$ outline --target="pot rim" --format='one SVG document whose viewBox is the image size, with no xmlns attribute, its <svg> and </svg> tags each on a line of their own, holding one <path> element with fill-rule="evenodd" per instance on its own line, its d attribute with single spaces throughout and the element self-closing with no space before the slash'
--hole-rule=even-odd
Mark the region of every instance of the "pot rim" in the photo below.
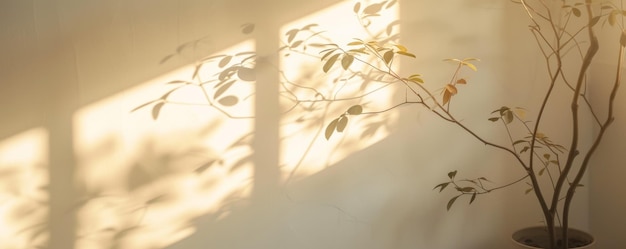
<svg viewBox="0 0 626 249">
<path fill-rule="evenodd" d="M 515 239 L 517 234 L 518 235 L 525 232 L 540 230 L 545 230 L 546 226 L 537 225 L 535 226 L 530 226 L 521 228 L 516 230 L 512 233 L 510 238 L 513 242 L 514 244 L 519 246 L 523 248 L 534 249 L 542 249 L 540 248 L 526 245 L 519 242 Z M 591 241 L 590 243 L 582 247 L 577 247 L 582 249 L 586 248 L 590 248 L 595 244 L 596 240 L 594 236 L 589 232 L 580 229 L 569 227 L 568 226 L 568 231 L 576 233 L 585 237 L 588 237 Z M 561 226 L 555 226 L 556 229 L 557 227 L 557 231 L 561 230 Z"/>
</svg>

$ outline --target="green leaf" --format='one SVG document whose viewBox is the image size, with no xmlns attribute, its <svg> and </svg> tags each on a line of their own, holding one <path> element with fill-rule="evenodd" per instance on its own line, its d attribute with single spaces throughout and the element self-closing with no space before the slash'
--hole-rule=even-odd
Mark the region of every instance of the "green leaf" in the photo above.
<svg viewBox="0 0 626 249">
<path fill-rule="evenodd" d="M 501 116 L 503 115 L 505 111 L 510 109 L 509 107 L 503 106 L 502 107 L 498 109 L 491 112 L 492 114 L 498 112 L 499 112 Z"/>
<path fill-rule="evenodd" d="M 476 184 L 476 181 L 471 179 L 465 179 L 460 181 L 470 182 Z"/>
<path fill-rule="evenodd" d="M 454 179 L 455 175 L 456 177 L 457 171 L 457 170 L 453 171 L 452 171 L 448 173 L 448 175 L 450 179 Z"/>
<path fill-rule="evenodd" d="M 342 68 L 343 66 L 344 70 L 347 70 L 354 60 L 354 56 L 349 54 L 345 54 L 342 59 L 341 64 L 342 62 Z"/>
<path fill-rule="evenodd" d="M 572 14 L 573 12 L 574 16 L 579 17 L 581 16 L 581 11 L 577 8 L 572 8 Z"/>
<path fill-rule="evenodd" d="M 542 176 L 546 168 L 544 168 L 540 169 L 540 171 L 538 173 L 539 176 Z"/>
<path fill-rule="evenodd" d="M 433 188 L 433 189 L 440 188 L 439 192 L 442 192 L 450 183 L 451 182 L 447 182 L 439 184 L 438 185 Z"/>
<path fill-rule="evenodd" d="M 336 129 L 339 118 L 337 118 L 330 122 L 326 128 L 325 133 L 325 138 L 328 140 Z"/>
<path fill-rule="evenodd" d="M 456 197 L 451 198 L 448 203 L 447 206 L 447 210 L 448 212 L 456 200 L 459 196 L 454 196 Z"/>
<path fill-rule="evenodd" d="M 492 117 L 488 119 L 489 121 L 496 122 L 501 119 L 499 118 L 501 117 Z"/>
<path fill-rule="evenodd" d="M 513 121 L 514 118 L 513 113 L 512 111 L 508 110 L 504 112 L 504 116 L 503 117 L 506 123 L 509 124 Z"/>
<path fill-rule="evenodd" d="M 358 115 L 362 113 L 363 109 L 361 105 L 355 105 L 351 107 L 347 110 L 347 112 L 348 114 L 353 115 Z"/>
<path fill-rule="evenodd" d="M 525 146 L 520 152 L 520 154 L 525 152 L 529 150 L 531 148 L 529 146 Z"/>
<path fill-rule="evenodd" d="M 163 106 L 164 106 L 165 102 L 160 102 L 155 105 L 154 106 L 152 110 L 152 116 L 153 120 L 157 120 L 158 117 Z"/>
<path fill-rule="evenodd" d="M 475 188 L 471 187 L 465 187 L 457 189 L 459 190 L 459 191 L 464 193 L 475 192 Z"/>
<path fill-rule="evenodd" d="M 481 177 L 477 179 L 482 180 L 489 182 L 492 182 L 490 181 L 486 178 L 485 177 Z"/>
<path fill-rule="evenodd" d="M 383 60 L 384 60 L 386 64 L 390 64 L 391 60 L 393 59 L 394 53 L 392 50 L 389 50 L 383 54 Z"/>
<path fill-rule="evenodd" d="M 514 142 L 513 141 L 513 145 L 516 145 L 522 143 L 528 143 L 528 141 L 524 140 L 518 140 Z"/>
<path fill-rule="evenodd" d="M 336 61 L 340 55 L 341 54 L 336 54 L 332 56 L 331 56 L 324 65 L 323 67 L 323 71 L 326 73 L 327 73 Z"/>
<path fill-rule="evenodd" d="M 348 117 L 344 115 L 342 115 L 339 119 L 338 121 L 336 130 L 339 132 L 343 132 L 345 129 L 347 125 L 348 121 Z"/>
<path fill-rule="evenodd" d="M 472 204 L 475 199 L 477 195 L 477 194 L 475 191 L 472 195 L 471 199 L 470 200 L 469 204 Z"/>
<path fill-rule="evenodd" d="M 622 47 L 626 47 L 626 31 L 623 31 L 620 38 L 620 44 Z"/>
<path fill-rule="evenodd" d="M 525 194 L 527 194 L 533 191 L 533 188 L 532 187 L 530 188 L 526 190 L 525 189 Z"/>
</svg>

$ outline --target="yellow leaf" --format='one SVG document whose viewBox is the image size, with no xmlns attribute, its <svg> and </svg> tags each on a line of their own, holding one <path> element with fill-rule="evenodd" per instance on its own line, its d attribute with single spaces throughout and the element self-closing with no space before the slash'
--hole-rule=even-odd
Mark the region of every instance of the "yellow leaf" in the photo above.
<svg viewBox="0 0 626 249">
<path fill-rule="evenodd" d="M 425 82 L 420 78 L 412 77 L 414 78 L 412 78 L 407 79 L 412 82 L 417 83 L 423 84 Z"/>
<path fill-rule="evenodd" d="M 616 19 L 616 12 L 615 10 L 609 14 L 608 21 L 610 25 L 610 26 L 614 26 L 615 25 L 617 20 Z"/>
<path fill-rule="evenodd" d="M 421 75 L 417 74 L 414 74 L 410 76 L 409 77 L 407 80 L 417 83 L 423 84 L 424 82 L 422 78 L 421 80 Z"/>
<path fill-rule="evenodd" d="M 462 63 L 474 71 L 478 71 L 477 70 L 476 66 L 470 63 L 466 62 L 462 62 Z"/>
<path fill-rule="evenodd" d="M 446 92 L 450 92 L 453 95 L 457 94 L 458 90 L 457 89 L 454 85 L 450 84 L 449 84 L 444 88 L 446 88 Z"/>
<path fill-rule="evenodd" d="M 451 96 L 452 96 L 450 92 L 446 90 L 445 92 L 444 90 L 443 97 L 443 105 L 446 105 L 450 100 Z"/>
<path fill-rule="evenodd" d="M 399 44 L 394 45 L 400 50 L 398 51 L 406 52 L 409 50 L 404 46 Z"/>
<path fill-rule="evenodd" d="M 417 57 L 413 54 L 405 51 L 399 51 L 396 53 L 406 56 L 415 58 Z"/>
<path fill-rule="evenodd" d="M 525 120 L 526 114 L 526 110 L 522 108 L 518 107 L 514 108 L 513 110 L 518 117 L 523 120 L 524 118 Z"/>
</svg>

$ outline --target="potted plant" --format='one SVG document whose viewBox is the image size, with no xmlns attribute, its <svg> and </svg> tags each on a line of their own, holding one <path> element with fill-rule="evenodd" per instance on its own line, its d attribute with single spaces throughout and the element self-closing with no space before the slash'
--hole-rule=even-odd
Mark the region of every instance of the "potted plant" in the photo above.
<svg viewBox="0 0 626 249">
<path fill-rule="evenodd" d="M 594 244 L 593 237 L 584 232 L 570 228 L 570 212 L 577 187 L 582 187 L 581 181 L 590 166 L 590 160 L 614 119 L 613 104 L 621 79 L 623 50 L 626 45 L 626 33 L 622 24 L 616 20 L 625 13 L 616 4 L 587 0 L 577 2 L 563 1 L 519 0 L 515 1 L 530 19 L 530 30 L 546 63 L 549 77 L 545 80 L 546 88 L 533 121 L 526 119 L 525 115 L 528 111 L 522 108 L 502 107 L 492 111 L 491 122 L 500 122 L 506 129 L 510 144 L 499 144 L 489 141 L 461 122 L 452 111 L 450 103 L 459 90 L 458 86 L 468 82 L 459 75 L 462 69 L 466 68 L 476 71 L 475 58 L 449 59 L 458 66 L 449 83 L 444 86 L 441 94 L 429 89 L 418 73 L 402 77 L 391 66 L 397 55 L 415 57 L 405 46 L 397 44 L 388 45 L 373 41 L 356 40 L 343 48 L 335 44 L 323 52 L 324 71 L 336 63 L 347 69 L 354 60 L 365 62 L 368 56 L 372 56 L 382 62 L 383 67 L 367 64 L 403 84 L 413 98 L 405 103 L 420 105 L 429 110 L 437 117 L 455 125 L 486 145 L 511 156 L 526 173 L 520 180 L 503 186 L 487 187 L 487 178 L 459 179 L 456 171 L 449 172 L 447 180 L 435 186 L 439 191 L 448 190 L 456 193 L 447 203 L 448 211 L 459 198 L 468 197 L 470 205 L 480 195 L 489 193 L 526 179 L 530 186 L 526 193 L 534 195 L 541 209 L 546 226 L 521 229 L 513 234 L 513 239 L 519 248 L 589 248 Z M 600 47 L 616 50 L 615 80 L 611 82 L 594 82 L 594 84 L 610 84 L 612 91 L 603 99 L 608 101 L 605 117 L 600 117 L 588 98 L 586 91 L 589 70 Z M 571 128 L 568 144 L 562 145 L 552 141 L 547 134 L 542 133 L 542 124 L 549 121 L 545 111 L 548 107 L 561 109 L 570 113 L 572 119 L 567 122 Z M 327 125 L 326 138 L 345 129 L 350 115 L 361 115 L 364 109 L 359 105 L 354 105 Z M 581 128 L 581 117 L 585 112 L 591 116 L 598 129 L 590 145 L 586 146 L 581 141 L 581 134 L 589 132 Z M 621 34 L 619 41 L 601 41 L 597 35 L 598 29 L 606 25 L 618 28 Z M 554 107 L 550 100 L 557 94 L 568 94 L 570 100 L 566 105 Z M 570 62 L 575 59 L 579 60 L 574 70 L 566 70 L 565 61 Z M 521 127 L 522 135 L 514 133 L 514 125 Z M 541 181 L 549 181 L 546 186 Z"/>
<path fill-rule="evenodd" d="M 530 19 L 530 33 L 537 43 L 538 52 L 543 56 L 548 77 L 544 79 L 545 89 L 536 110 L 504 106 L 489 110 L 492 116 L 485 122 L 492 122 L 503 126 L 509 141 L 503 144 L 490 141 L 458 118 L 451 103 L 459 91 L 459 86 L 467 84 L 468 80 L 461 75 L 466 71 L 477 71 L 477 58 L 446 59 L 456 66 L 449 82 L 441 86 L 425 82 L 420 74 L 401 75 L 393 63 L 401 58 L 412 58 L 417 57 L 406 46 L 392 42 L 388 39 L 356 39 L 344 45 L 331 42 L 323 43 L 311 43 L 309 39 L 322 33 L 312 31 L 313 25 L 308 25 L 300 29 L 287 32 L 287 45 L 280 49 L 294 50 L 307 45 L 320 48 L 321 71 L 329 72 L 333 69 L 345 70 L 350 74 L 370 75 L 352 68 L 357 61 L 381 77 L 389 79 L 406 90 L 405 101 L 381 112 L 389 112 L 400 106 L 411 105 L 420 106 L 429 111 L 437 118 L 452 124 L 495 151 L 507 154 L 526 173 L 516 181 L 491 188 L 486 177 L 460 178 L 456 170 L 448 173 L 446 180 L 434 187 L 438 192 L 451 191 L 455 193 L 447 203 L 448 211 L 460 198 L 468 198 L 470 204 L 479 196 L 525 181 L 530 185 L 526 193 L 534 195 L 543 215 L 545 226 L 522 229 L 512 235 L 519 248 L 568 248 L 593 245 L 593 238 L 581 231 L 570 228 L 570 212 L 575 195 L 590 165 L 590 161 L 614 119 L 613 106 L 621 79 L 623 52 L 626 42 L 624 24 L 618 21 L 626 12 L 613 3 L 588 0 L 571 1 L 523 0 L 512 0 Z M 239 54 L 244 57 L 240 62 L 228 67 L 234 57 L 229 55 L 213 56 L 205 61 L 218 59 L 220 69 L 212 97 L 205 92 L 210 106 L 216 108 L 236 105 L 238 99 L 231 96 L 222 97 L 223 93 L 234 86 L 236 77 L 244 81 L 254 81 L 255 54 L 246 52 Z M 591 105 L 587 91 L 589 70 L 600 47 L 615 50 L 614 82 L 593 82 L 593 84 L 608 84 L 611 92 L 602 99 L 607 101 L 601 116 L 597 107 Z M 551 120 L 546 113 L 547 108 L 557 109 L 569 114 L 570 118 L 566 122 L 571 130 L 564 144 L 553 141 L 549 135 L 542 132 L 542 125 Z M 351 116 L 382 113 L 379 111 L 368 111 L 362 104 L 347 106 L 344 112 L 325 125 L 324 136 L 328 139 L 347 128 Z M 359 2 L 354 5 L 354 12 L 362 19 L 378 15 L 378 11 L 391 5 L 396 1 L 383 1 L 365 6 Z M 139 106 L 135 110 L 153 104 L 152 114 L 155 120 L 164 104 L 169 103 L 168 98 L 177 88 L 157 99 Z M 590 117 L 597 129 L 589 145 L 581 141 L 581 135 L 590 132 L 582 128 L 582 119 Z M 597 33 L 602 28 L 617 30 L 620 34 L 617 40 L 601 40 Z M 307 88 L 316 93 L 314 99 L 305 101 L 296 99 L 296 103 L 332 102 L 317 91 Z M 202 88 L 211 81 L 203 81 L 197 84 L 187 81 L 172 81 L 171 84 L 196 85 Z M 565 105 L 550 101 L 557 95 L 567 95 L 569 100 Z M 302 40 L 294 39 L 297 32 L 310 32 L 311 36 Z M 246 25 L 244 33 L 252 32 L 253 26 Z M 199 63 L 194 73 L 194 79 L 203 63 Z M 285 89 L 292 99 L 298 97 Z M 527 118 L 527 113 L 532 114 L 533 118 Z"/>
</svg>

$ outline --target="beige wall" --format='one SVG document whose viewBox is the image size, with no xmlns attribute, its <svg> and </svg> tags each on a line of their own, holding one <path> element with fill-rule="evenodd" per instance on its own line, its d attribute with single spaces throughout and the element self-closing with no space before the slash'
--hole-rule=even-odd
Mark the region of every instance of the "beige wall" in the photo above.
<svg viewBox="0 0 626 249">
<path fill-rule="evenodd" d="M 626 221 L 621 214 L 626 207 L 620 185 L 622 181 L 620 176 L 624 174 L 624 148 L 623 144 L 624 138 L 624 116 L 625 112 L 624 90 L 623 83 L 618 92 L 614 107 L 615 120 L 606 134 L 606 138 L 600 146 L 592 161 L 590 176 L 590 189 L 593 193 L 590 197 L 590 227 L 598 239 L 598 246 L 604 248 L 619 248 L 626 244 L 626 239 L 623 232 L 626 228 Z M 599 87 L 593 88 L 592 101 L 601 114 L 606 115 L 608 105 L 606 97 L 610 90 L 607 84 L 615 81 L 618 43 L 619 38 L 616 29 L 607 26 L 601 30 L 600 35 L 602 39 L 615 41 L 604 49 L 599 51 L 596 67 L 592 68 L 592 82 Z"/>
<path fill-rule="evenodd" d="M 314 1 L 193 0 L 177 1 L 12 1 L 0 3 L 0 118 L 0 162 L 4 203 L 1 222 L 9 225 L 0 234 L 14 248 L 33 246 L 50 237 L 50 249 L 135 248 L 506 248 L 509 234 L 520 226 L 539 224 L 542 217 L 523 183 L 479 198 L 468 208 L 466 199 L 460 199 L 449 213 L 444 209 L 451 193 L 438 194 L 432 187 L 445 180 L 447 172 L 458 169 L 459 175 L 470 178 L 484 176 L 497 184 L 515 180 L 523 171 L 511 165 L 511 158 L 489 149 L 455 127 L 433 118 L 427 110 L 413 107 L 400 108 L 384 115 L 354 118 L 345 134 L 334 134 L 330 141 L 323 139 L 323 126 L 351 105 L 371 101 L 365 110 L 374 110 L 404 98 L 403 92 L 392 91 L 363 102 L 356 101 L 327 106 L 310 113 L 298 107 L 288 114 L 281 114 L 287 107 L 277 90 L 285 80 L 275 69 L 288 68 L 289 79 L 310 86 L 319 86 L 332 93 L 342 81 L 332 83 L 322 71 L 317 59 L 300 61 L 295 53 L 286 57 L 276 54 L 289 29 L 313 22 L 331 35 L 345 33 L 347 29 L 360 29 L 352 11 L 353 3 L 334 0 Z M 503 105 L 535 108 L 542 86 L 543 67 L 527 29 L 528 21 L 521 9 L 502 0 L 451 0 L 447 1 L 398 1 L 399 40 L 419 57 L 415 60 L 401 60 L 400 73 L 421 73 L 433 89 L 449 79 L 453 67 L 440 61 L 445 58 L 479 57 L 479 72 L 467 74 L 471 83 L 463 87 L 455 103 L 460 118 L 487 139 L 506 142 L 502 128 L 487 121 L 491 111 Z M 234 111 L 255 114 L 256 119 L 232 119 L 209 107 L 193 105 L 165 105 L 156 121 L 151 120 L 151 106 L 131 113 L 132 108 L 156 98 L 172 88 L 163 83 L 190 76 L 195 61 L 208 56 L 236 53 L 255 49 L 261 59 L 257 69 L 257 82 L 246 88 L 254 97 L 247 99 L 238 95 L 243 107 Z M 574 225 L 587 229 L 587 191 L 582 191 Z M 611 188 L 603 179 L 617 175 L 601 170 L 593 172 L 590 190 Z M 199 91 L 187 91 L 171 98 L 196 101 Z M 557 139 L 563 130 L 557 123 L 545 126 Z M 257 26 L 252 34 L 241 33 L 241 25 L 252 22 Z M 610 196 L 593 195 L 594 203 L 618 201 Z M 32 153 L 15 150 L 21 143 L 40 150 Z M 339 10 L 338 14 L 319 18 L 317 14 Z M 592 212 L 606 213 L 603 206 L 592 206 Z M 619 141 L 616 128 L 608 145 Z M 618 166 L 617 161 L 608 160 L 602 164 Z M 616 154 L 607 147 L 600 153 L 612 153 L 610 159 Z M 196 47 L 181 45 L 200 40 Z M 204 76 L 209 77 L 216 72 L 209 69 Z M 180 48 L 180 53 L 162 61 Z"/>
</svg>

